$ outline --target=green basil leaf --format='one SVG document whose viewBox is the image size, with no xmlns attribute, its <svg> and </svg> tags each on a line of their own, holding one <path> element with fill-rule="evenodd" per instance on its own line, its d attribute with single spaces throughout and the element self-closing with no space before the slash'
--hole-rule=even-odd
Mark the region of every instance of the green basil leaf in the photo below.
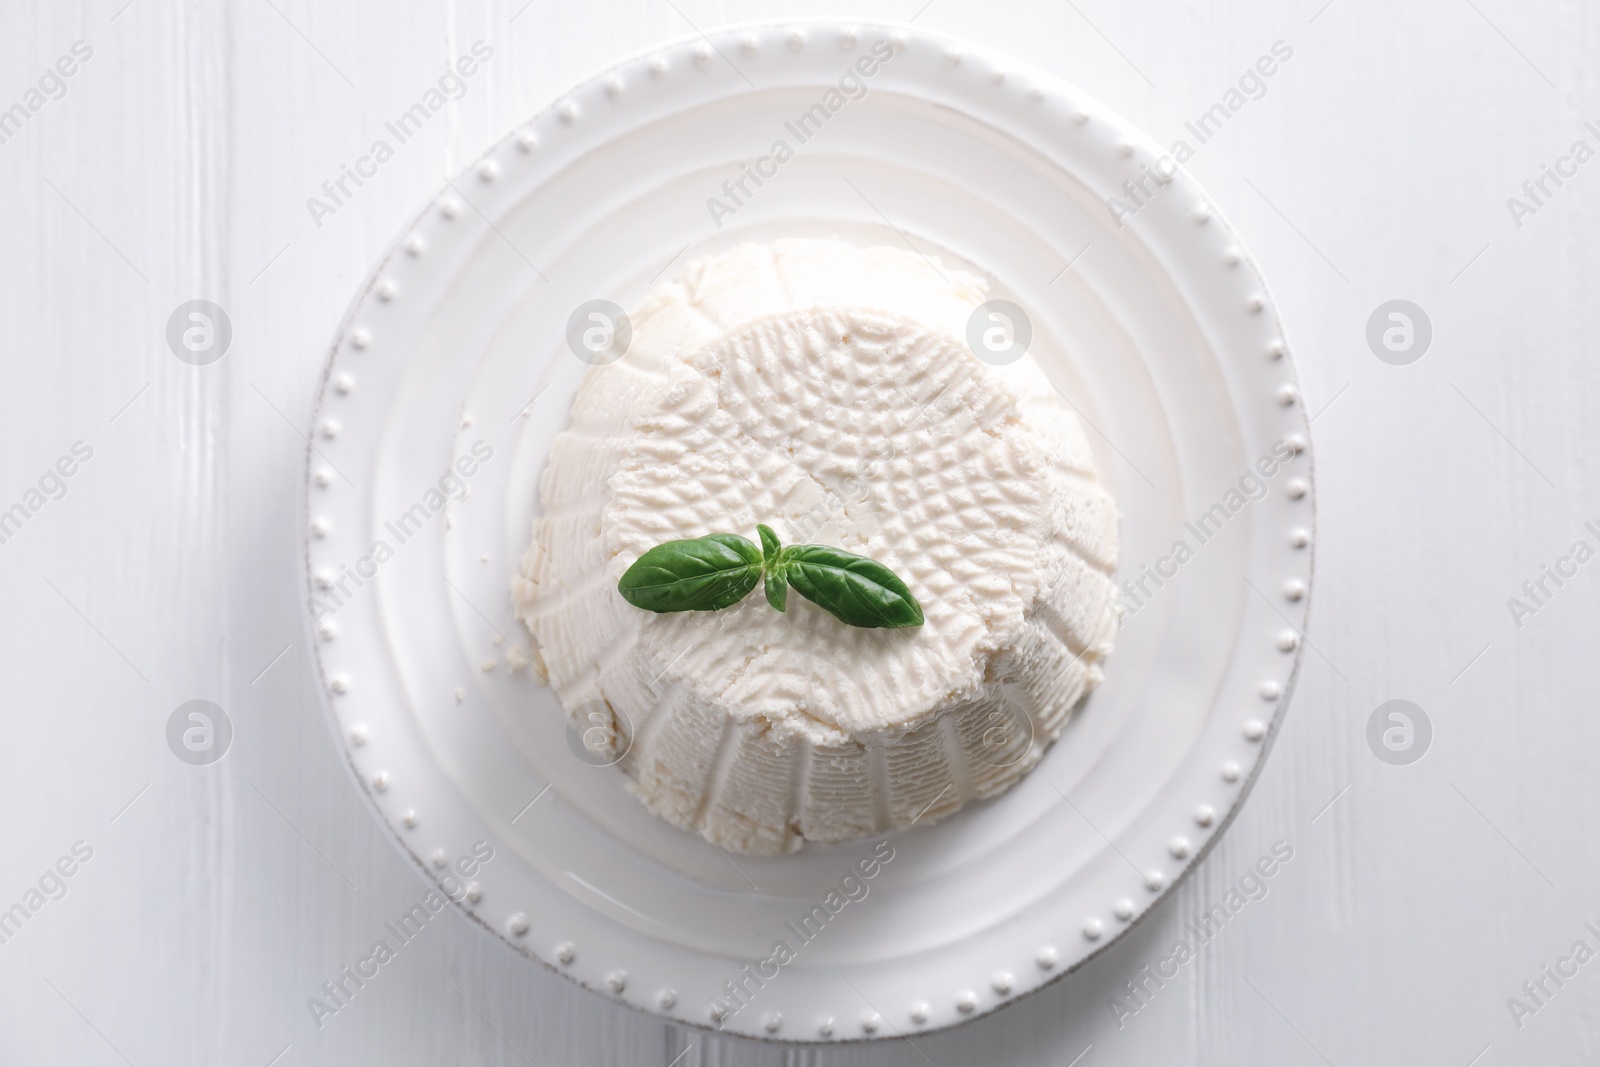
<svg viewBox="0 0 1600 1067">
<path fill-rule="evenodd" d="M 922 609 L 904 582 L 885 565 L 869 558 L 822 545 L 796 545 L 781 550 L 780 561 L 788 582 L 802 595 L 847 624 L 869 628 L 897 628 L 923 625 L 924 619 Z"/>
<path fill-rule="evenodd" d="M 776 561 L 780 554 L 780 542 L 778 536 L 768 525 L 758 524 L 757 529 L 765 559 L 770 562 Z"/>
<path fill-rule="evenodd" d="M 762 552 L 751 541 L 735 534 L 714 534 L 699 538 L 665 542 L 645 552 L 628 569 L 617 583 L 620 594 L 632 605 L 658 613 L 694 610 L 707 611 L 728 607 L 743 599 L 762 578 Z"/>
<path fill-rule="evenodd" d="M 780 612 L 786 611 L 788 585 L 785 566 L 781 564 L 769 564 L 764 576 L 764 589 L 767 601 L 774 608 Z"/>
<path fill-rule="evenodd" d="M 763 567 L 764 591 L 769 604 L 780 612 L 786 611 L 787 595 L 787 583 L 784 567 L 781 562 L 781 543 L 775 532 L 768 525 L 758 524 L 757 528 L 762 547 L 764 559 Z"/>
</svg>

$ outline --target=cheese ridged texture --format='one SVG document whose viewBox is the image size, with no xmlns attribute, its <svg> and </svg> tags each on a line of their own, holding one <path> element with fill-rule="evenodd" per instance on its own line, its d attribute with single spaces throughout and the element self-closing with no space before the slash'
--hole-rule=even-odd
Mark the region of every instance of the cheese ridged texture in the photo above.
<svg viewBox="0 0 1600 1067">
<path fill-rule="evenodd" d="M 1118 518 L 1076 419 L 1030 356 L 999 368 L 979 360 L 965 343 L 967 320 L 986 295 L 982 281 L 903 250 L 813 239 L 743 245 L 688 266 L 680 278 L 657 287 L 632 316 L 633 341 L 621 361 L 589 369 L 541 476 L 539 515 L 512 594 L 551 685 L 583 731 L 597 710 L 611 719 L 629 786 L 654 813 L 731 851 L 768 855 L 934 821 L 975 798 L 997 795 L 1036 763 L 1082 697 L 1098 683 L 1116 626 L 1111 608 Z M 664 541 L 729 531 L 756 540 L 756 523 L 771 524 L 785 543 L 824 543 L 878 559 L 906 581 L 925 611 L 923 627 L 891 630 L 849 627 L 792 591 L 781 614 L 756 590 L 736 606 L 716 612 L 651 613 L 629 605 L 616 590 L 621 575 L 642 552 Z"/>
</svg>

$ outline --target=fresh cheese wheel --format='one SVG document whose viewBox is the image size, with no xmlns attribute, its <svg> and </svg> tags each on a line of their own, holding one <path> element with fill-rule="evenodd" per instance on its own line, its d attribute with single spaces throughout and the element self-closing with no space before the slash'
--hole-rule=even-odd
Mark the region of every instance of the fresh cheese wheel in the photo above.
<svg viewBox="0 0 1600 1067">
<path fill-rule="evenodd" d="M 697 263 L 651 293 L 631 317 L 633 340 L 622 360 L 589 369 L 541 476 L 538 518 L 512 594 L 552 688 L 590 738 L 598 709 L 636 796 L 655 814 L 732 852 L 772 855 L 938 820 L 973 799 L 1001 793 L 1038 761 L 1083 696 L 1097 684 L 1117 626 L 1112 604 L 1118 516 L 1075 417 L 1030 356 L 1000 367 L 979 360 L 965 342 L 968 320 L 986 295 L 982 280 L 893 247 L 858 248 L 838 241 L 788 240 L 744 245 Z M 664 541 L 733 532 L 756 541 L 756 524 L 769 524 L 785 543 L 827 544 L 883 562 L 907 583 L 925 613 L 922 627 L 869 630 L 848 625 L 791 591 L 783 614 L 770 607 L 759 588 L 730 609 L 657 614 L 629 605 L 616 587 L 638 556 Z"/>
</svg>

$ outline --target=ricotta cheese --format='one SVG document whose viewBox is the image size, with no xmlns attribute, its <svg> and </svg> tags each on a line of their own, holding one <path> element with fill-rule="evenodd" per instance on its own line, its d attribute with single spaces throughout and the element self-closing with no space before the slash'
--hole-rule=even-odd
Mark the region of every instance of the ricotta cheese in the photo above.
<svg viewBox="0 0 1600 1067">
<path fill-rule="evenodd" d="M 984 282 L 898 249 L 808 239 L 744 245 L 687 266 L 682 276 L 655 289 L 632 316 L 633 341 L 621 361 L 589 369 L 541 476 L 538 516 L 512 594 L 551 684 L 580 731 L 605 717 L 632 790 L 652 812 L 733 852 L 769 855 L 939 820 L 972 799 L 1001 793 L 1037 762 L 1082 697 L 1097 684 L 1117 626 L 1111 609 L 1118 519 L 1077 421 L 1029 355 L 1002 368 L 980 361 L 965 344 L 968 317 L 986 297 Z M 787 543 L 824 543 L 879 560 L 904 579 L 924 609 L 924 626 L 891 630 L 851 628 L 798 595 L 777 613 L 758 591 L 724 611 L 654 614 L 626 603 L 617 582 L 637 556 L 663 541 L 728 531 L 753 539 L 763 521 Z"/>
</svg>

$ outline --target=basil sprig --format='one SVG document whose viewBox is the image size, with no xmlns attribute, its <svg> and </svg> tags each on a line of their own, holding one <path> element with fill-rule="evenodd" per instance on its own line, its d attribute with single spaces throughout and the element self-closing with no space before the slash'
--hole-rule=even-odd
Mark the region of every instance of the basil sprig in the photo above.
<svg viewBox="0 0 1600 1067">
<path fill-rule="evenodd" d="M 768 602 L 779 611 L 785 611 L 789 586 L 848 625 L 866 628 L 899 628 L 923 625 L 923 611 L 905 583 L 886 566 L 869 558 L 824 545 L 795 545 L 783 548 L 773 529 L 758 524 L 761 547 L 736 534 L 714 534 L 694 539 L 668 541 L 647 551 L 630 566 L 619 581 L 618 590 L 630 604 L 658 613 L 721 609 L 737 603 L 761 582 Z"/>
</svg>

